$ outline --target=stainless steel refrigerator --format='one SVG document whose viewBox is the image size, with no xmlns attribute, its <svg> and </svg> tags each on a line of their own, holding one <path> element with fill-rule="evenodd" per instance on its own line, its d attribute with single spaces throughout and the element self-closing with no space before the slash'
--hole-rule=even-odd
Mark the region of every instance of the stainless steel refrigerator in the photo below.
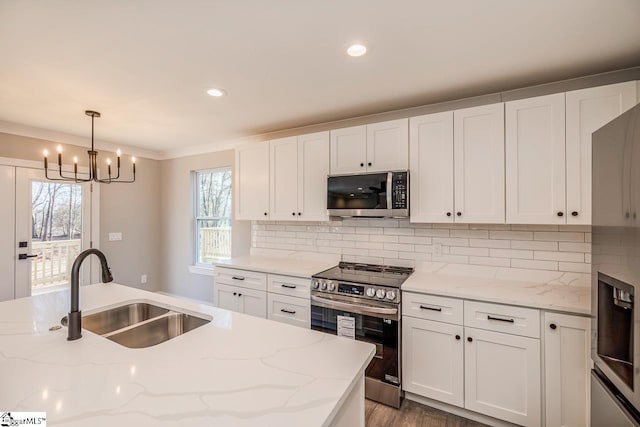
<svg viewBox="0 0 640 427">
<path fill-rule="evenodd" d="M 591 375 L 591 423 L 592 427 L 640 426 L 640 307 L 635 307 L 635 297 L 640 295 L 640 105 L 637 105 L 595 132 L 593 136 L 592 155 L 593 163 L 592 182 L 593 218 L 592 237 L 592 328 L 594 332 L 591 353 L 594 365 Z"/>
</svg>

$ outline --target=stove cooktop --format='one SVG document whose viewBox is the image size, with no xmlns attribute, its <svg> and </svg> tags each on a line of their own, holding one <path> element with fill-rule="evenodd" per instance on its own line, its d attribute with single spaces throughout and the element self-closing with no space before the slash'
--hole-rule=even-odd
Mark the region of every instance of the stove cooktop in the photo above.
<svg viewBox="0 0 640 427">
<path fill-rule="evenodd" d="M 370 285 L 375 285 L 399 288 L 402 284 L 413 272 L 413 268 L 365 264 L 340 262 L 339 265 L 316 274 L 312 276 L 313 278 Z"/>
</svg>

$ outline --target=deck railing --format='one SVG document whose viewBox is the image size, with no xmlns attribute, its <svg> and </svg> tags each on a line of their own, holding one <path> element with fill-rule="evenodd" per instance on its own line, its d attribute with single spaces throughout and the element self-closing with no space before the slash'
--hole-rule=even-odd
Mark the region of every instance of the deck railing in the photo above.
<svg viewBox="0 0 640 427">
<path fill-rule="evenodd" d="M 70 271 L 73 261 L 81 251 L 81 240 L 66 240 L 52 241 L 32 242 L 32 253 L 38 256 L 32 260 L 32 272 L 31 283 L 33 288 L 52 286 L 68 283 L 70 279 Z"/>
<path fill-rule="evenodd" d="M 212 262 L 215 258 L 228 257 L 230 256 L 231 248 L 231 227 L 205 227 L 200 229 L 200 254 L 201 259 L 200 262 L 207 263 Z"/>
</svg>

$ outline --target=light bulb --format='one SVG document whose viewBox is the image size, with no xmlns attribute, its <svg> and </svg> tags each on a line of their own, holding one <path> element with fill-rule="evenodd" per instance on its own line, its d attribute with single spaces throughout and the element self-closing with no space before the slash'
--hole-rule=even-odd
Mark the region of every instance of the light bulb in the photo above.
<svg viewBox="0 0 640 427">
<path fill-rule="evenodd" d="M 136 157 L 134 156 L 133 155 L 131 159 L 132 163 L 134 163 L 135 165 L 136 161 Z"/>
<path fill-rule="evenodd" d="M 77 156 L 75 156 L 73 157 L 73 161 L 76 165 L 78 163 L 78 159 Z"/>
<path fill-rule="evenodd" d="M 57 151 L 58 153 L 62 153 L 62 146 L 60 145 L 57 146 Z"/>
<path fill-rule="evenodd" d="M 44 149 L 43 151 L 44 157 L 47 157 L 49 153 L 47 149 Z"/>
<path fill-rule="evenodd" d="M 112 159 L 108 158 L 107 157 L 106 162 L 108 165 L 111 165 L 111 160 Z"/>
<path fill-rule="evenodd" d="M 121 150 L 119 149 L 117 149 L 117 156 L 120 157 L 121 155 Z"/>
</svg>

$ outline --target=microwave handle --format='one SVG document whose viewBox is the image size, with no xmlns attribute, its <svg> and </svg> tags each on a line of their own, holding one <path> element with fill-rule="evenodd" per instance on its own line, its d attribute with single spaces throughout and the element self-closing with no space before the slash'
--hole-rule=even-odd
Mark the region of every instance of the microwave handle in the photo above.
<svg viewBox="0 0 640 427">
<path fill-rule="evenodd" d="M 388 171 L 387 176 L 387 209 L 393 209 L 393 202 L 392 198 L 393 192 L 392 186 L 393 182 L 393 173 Z"/>
</svg>

